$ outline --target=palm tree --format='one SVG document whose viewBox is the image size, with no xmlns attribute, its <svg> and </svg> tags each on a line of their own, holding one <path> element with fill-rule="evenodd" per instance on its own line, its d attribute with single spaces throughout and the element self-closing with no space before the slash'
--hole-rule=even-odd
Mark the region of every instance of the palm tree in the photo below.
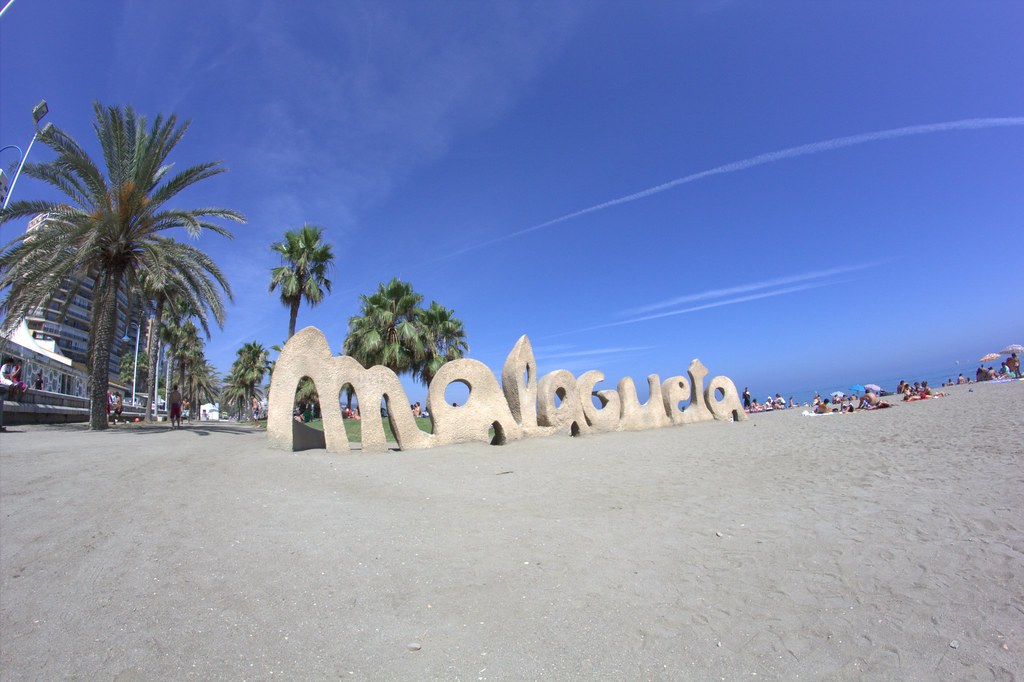
<svg viewBox="0 0 1024 682">
<path fill-rule="evenodd" d="M 140 286 L 142 275 L 157 258 L 161 233 L 183 226 L 190 236 L 197 237 L 206 229 L 230 238 L 230 230 L 210 221 L 214 219 L 245 222 L 240 212 L 222 208 L 180 209 L 167 206 L 182 190 L 225 171 L 220 162 L 201 163 L 171 175 L 170 155 L 189 127 L 188 121 L 179 125 L 176 116 L 158 116 L 151 125 L 131 107 L 105 107 L 94 103 L 96 132 L 106 168 L 104 172 L 72 137 L 55 127 L 39 138 L 56 152 L 57 158 L 50 162 L 27 164 L 22 171 L 49 184 L 65 195 L 65 201 L 17 201 L 0 214 L 0 224 L 19 217 L 47 214 L 47 220 L 39 228 L 8 243 L 0 256 L 0 290 L 8 289 L 0 307 L 5 329 L 11 330 L 35 307 L 48 304 L 64 279 L 78 280 L 95 274 L 93 319 L 90 342 L 90 428 L 107 429 L 106 404 L 110 350 L 115 339 L 118 294 Z"/>
<path fill-rule="evenodd" d="M 226 278 L 209 256 L 189 245 L 161 237 L 152 264 L 141 274 L 141 289 L 153 312 L 147 337 L 147 352 L 150 357 L 157 358 L 164 339 L 173 334 L 165 331 L 164 326 L 170 320 L 180 320 L 185 311 L 191 311 L 209 339 L 210 335 L 210 317 L 222 328 L 225 315 L 223 295 L 232 300 L 231 288 Z M 157 361 L 149 366 L 147 386 L 156 387 Z M 152 420 L 155 416 L 151 410 L 147 412 L 147 419 Z M 165 320 L 165 311 L 175 312 Z M 154 403 L 158 396 L 152 395 L 151 399 Z"/>
<path fill-rule="evenodd" d="M 145 392 L 148 390 L 145 382 L 149 367 L 148 356 L 145 350 L 141 350 L 137 357 L 131 352 L 124 353 L 121 358 L 119 379 L 122 384 L 130 385 L 135 381 L 137 392 Z"/>
<path fill-rule="evenodd" d="M 275 243 L 270 248 L 281 256 L 282 264 L 271 271 L 270 292 L 279 287 L 281 300 L 290 310 L 288 338 L 294 335 L 298 311 L 304 298 L 312 307 L 321 302 L 325 292 L 331 292 L 331 282 L 326 275 L 332 267 L 334 258 L 331 245 L 321 241 L 323 231 L 321 227 L 306 224 L 299 231 L 286 231 L 283 241 Z"/>
<path fill-rule="evenodd" d="M 469 349 L 462 321 L 454 317 L 454 311 L 432 301 L 430 307 L 423 311 L 419 320 L 426 350 L 426 357 L 415 374 L 428 386 L 442 365 L 450 361 L 462 358 Z"/>
<path fill-rule="evenodd" d="M 186 374 L 193 366 L 199 362 L 203 355 L 203 343 L 198 334 L 198 329 L 190 318 L 186 318 L 180 326 L 171 328 L 173 335 L 172 343 L 173 349 L 171 356 L 178 372 L 178 383 L 183 389 L 186 385 Z"/>
<path fill-rule="evenodd" d="M 234 405 L 236 409 L 237 420 L 241 422 L 244 411 L 244 406 L 245 402 L 249 396 L 249 388 L 237 368 L 233 366 L 231 371 L 224 377 L 224 381 L 220 395 L 222 408 L 222 412 L 227 412 L 226 405 Z"/>
<path fill-rule="evenodd" d="M 426 357 L 426 349 L 419 325 L 421 295 L 417 294 L 409 284 L 394 278 L 387 285 L 380 284 L 376 293 L 369 296 L 361 295 L 361 315 L 350 317 L 348 334 L 344 344 L 344 352 L 365 366 L 384 365 L 399 374 L 406 372 L 416 372 Z"/>
<path fill-rule="evenodd" d="M 249 342 L 237 351 L 237 357 L 225 379 L 225 387 L 222 395 L 227 402 L 237 402 L 239 409 L 239 422 L 244 412 L 244 406 L 252 397 L 262 395 L 259 387 L 270 367 L 267 351 L 259 342 Z"/>
<path fill-rule="evenodd" d="M 188 392 L 194 405 L 193 410 L 198 410 L 203 403 L 214 402 L 221 391 L 220 381 L 216 367 L 204 357 L 192 367 L 187 387 Z"/>
</svg>

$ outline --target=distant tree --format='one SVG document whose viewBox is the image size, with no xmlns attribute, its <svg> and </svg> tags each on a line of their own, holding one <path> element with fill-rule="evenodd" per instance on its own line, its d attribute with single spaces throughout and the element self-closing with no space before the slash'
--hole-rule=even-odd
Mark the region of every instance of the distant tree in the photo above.
<svg viewBox="0 0 1024 682">
<path fill-rule="evenodd" d="M 225 316 L 224 297 L 232 301 L 231 288 L 224 274 L 206 254 L 190 246 L 171 239 L 165 239 L 158 243 L 160 259 L 154 259 L 158 267 L 146 268 L 141 279 L 141 290 L 153 313 L 147 338 L 147 356 L 158 358 L 165 339 L 174 335 L 164 330 L 165 311 L 170 311 L 166 320 L 178 324 L 185 311 L 191 311 L 209 339 L 210 335 L 210 318 L 222 327 Z M 149 367 L 146 386 L 157 386 L 157 361 Z M 149 409 L 146 419 L 153 420 L 156 415 Z"/>
<path fill-rule="evenodd" d="M 361 295 L 361 314 L 350 318 L 347 338 L 344 343 L 344 352 L 365 366 L 384 365 L 399 374 L 406 372 L 415 372 L 425 358 L 426 352 L 423 335 L 418 325 L 422 296 L 416 293 L 410 284 L 394 278 L 386 285 L 380 284 L 378 290 L 369 296 Z"/>
<path fill-rule="evenodd" d="M 331 292 L 331 282 L 326 276 L 332 268 L 334 258 L 331 245 L 322 242 L 323 228 L 306 224 L 298 231 L 286 231 L 283 240 L 272 245 L 271 249 L 281 256 L 282 264 L 271 271 L 270 292 L 279 288 L 281 301 L 288 307 L 290 312 L 288 338 L 294 335 L 299 307 L 304 299 L 312 308 L 323 300 L 324 294 Z"/>
<path fill-rule="evenodd" d="M 146 381 L 149 366 L 148 359 L 148 354 L 143 350 L 139 350 L 137 365 L 133 347 L 131 352 L 124 353 L 121 357 L 119 371 L 120 369 L 119 382 L 129 387 L 134 381 L 137 392 L 148 392 Z"/>
<path fill-rule="evenodd" d="M 420 307 L 423 297 L 414 291 L 411 285 L 394 278 L 387 284 L 380 284 L 377 291 L 369 296 L 361 295 L 361 313 L 350 318 L 348 332 L 343 351 L 365 366 L 383 365 L 398 373 L 410 372 L 415 378 L 429 384 L 444 363 L 463 357 L 468 350 L 464 324 L 454 316 L 454 312 L 435 301 L 425 310 Z"/>
<path fill-rule="evenodd" d="M 462 321 L 454 317 L 454 311 L 432 301 L 430 307 L 423 311 L 419 317 L 419 323 L 424 339 L 425 357 L 418 371 L 419 378 L 428 386 L 442 365 L 450 361 L 462 358 L 469 349 Z"/>
<path fill-rule="evenodd" d="M 192 368 L 187 385 L 187 389 L 196 411 L 204 403 L 216 401 L 221 391 L 221 384 L 217 370 L 204 356 L 201 361 L 195 364 Z"/>
<path fill-rule="evenodd" d="M 232 233 L 210 219 L 244 222 L 241 213 L 223 208 L 173 209 L 167 205 L 188 187 L 225 171 L 219 161 L 191 166 L 173 175 L 169 156 L 188 129 L 189 123 L 178 124 L 176 116 L 158 116 L 151 125 L 131 107 L 105 107 L 94 103 L 95 127 L 106 169 L 101 169 L 73 138 L 54 126 L 39 138 L 58 155 L 50 162 L 25 164 L 23 172 L 52 186 L 65 196 L 61 201 L 16 201 L 0 214 L 0 223 L 44 213 L 48 217 L 40 227 L 11 241 L 0 256 L 0 291 L 7 290 L 0 307 L 4 327 L 10 330 L 38 306 L 48 304 L 63 282 L 94 278 L 94 300 L 89 357 L 90 429 L 108 429 L 106 410 L 109 358 L 116 335 L 119 295 L 139 285 L 142 271 L 154 268 L 158 250 L 154 247 L 163 231 L 182 227 L 197 238 L 205 229 L 229 237 Z"/>
<path fill-rule="evenodd" d="M 262 345 L 256 342 L 250 342 L 245 344 L 238 350 L 236 359 L 224 380 L 224 387 L 222 393 L 225 402 L 236 404 L 238 408 L 239 422 L 245 413 L 245 407 L 253 396 L 260 396 L 261 392 L 259 387 L 270 368 L 267 351 Z"/>
<path fill-rule="evenodd" d="M 228 406 L 231 405 L 238 421 L 241 421 L 244 413 L 244 406 L 250 395 L 250 388 L 235 366 L 225 375 L 221 389 L 220 400 L 222 407 L 222 412 L 229 413 Z"/>
</svg>

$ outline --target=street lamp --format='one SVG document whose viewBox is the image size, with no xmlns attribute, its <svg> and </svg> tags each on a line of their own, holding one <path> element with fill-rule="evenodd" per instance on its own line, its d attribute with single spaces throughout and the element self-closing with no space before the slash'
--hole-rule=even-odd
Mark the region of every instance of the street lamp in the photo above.
<svg viewBox="0 0 1024 682">
<path fill-rule="evenodd" d="M 132 399 L 132 405 L 136 406 L 136 392 L 137 370 L 139 347 L 139 343 L 141 331 L 141 325 L 137 322 L 132 323 L 137 329 L 134 359 L 133 370 Z M 126 342 L 130 340 L 126 330 L 125 334 L 121 339 Z"/>
<path fill-rule="evenodd" d="M 9 186 L 4 172 L 2 168 L 0 168 L 0 204 L 6 204 L 6 200 L 8 195 L 8 190 Z M 18 151 L 19 162 L 24 155 L 23 150 L 17 145 L 11 144 L 0 147 L 0 153 L 8 150 L 9 149 Z"/>
<path fill-rule="evenodd" d="M 41 131 L 39 128 L 39 122 L 45 117 L 48 112 L 48 106 L 45 100 L 41 100 L 32 110 L 32 114 L 34 121 L 35 131 L 25 152 L 22 156 L 20 163 L 12 180 L 6 196 L 3 202 L 2 208 L 6 209 L 15 186 L 34 143 L 39 137 L 44 136 L 53 128 L 52 123 L 48 123 Z"/>
</svg>

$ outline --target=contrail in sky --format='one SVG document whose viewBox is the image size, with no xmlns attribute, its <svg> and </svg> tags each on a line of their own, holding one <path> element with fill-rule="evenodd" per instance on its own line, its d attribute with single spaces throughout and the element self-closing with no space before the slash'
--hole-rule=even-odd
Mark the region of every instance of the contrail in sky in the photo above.
<svg viewBox="0 0 1024 682">
<path fill-rule="evenodd" d="M 836 275 L 845 275 L 883 265 L 886 261 L 877 261 L 855 265 L 838 267 L 725 288 L 705 291 L 631 309 L 622 312 L 634 316 L 629 319 L 612 322 L 550 335 L 543 338 L 555 338 L 577 333 L 633 324 L 725 306 L 784 295 L 827 286 L 831 286 L 850 280 L 835 280 Z M 682 304 L 717 298 L 719 300 L 679 309 L 665 310 Z"/>
<path fill-rule="evenodd" d="M 850 266 L 838 267 L 830 269 L 782 277 L 766 281 L 740 285 L 721 289 L 710 290 L 694 294 L 690 294 L 659 302 L 630 309 L 622 312 L 629 315 L 640 315 L 663 309 L 707 299 L 719 298 L 752 292 L 773 287 L 780 287 L 810 280 L 818 280 L 833 276 L 862 270 L 882 265 L 887 261 L 878 261 Z M 649 317 L 637 318 L 640 319 L 654 319 Z"/>
<path fill-rule="evenodd" d="M 543 338 L 554 338 L 583 332 L 633 324 L 646 321 L 685 314 L 730 305 L 793 293 L 840 283 L 844 280 L 829 282 L 815 282 L 772 290 L 700 305 L 682 309 L 647 315 L 630 319 L 593 326 L 549 335 Z"/>
<path fill-rule="evenodd" d="M 717 175 L 722 175 L 788 159 L 821 153 L 871 142 L 950 131 L 974 130 L 1004 127 L 1024 126 L 1024 117 L 1004 117 L 1000 118 L 978 118 L 912 126 L 847 136 L 766 153 L 743 160 L 730 163 L 692 174 L 637 192 L 573 212 L 527 228 L 469 246 L 448 255 L 450 257 L 507 240 L 594 212 L 654 195 L 679 186 Z"/>
</svg>

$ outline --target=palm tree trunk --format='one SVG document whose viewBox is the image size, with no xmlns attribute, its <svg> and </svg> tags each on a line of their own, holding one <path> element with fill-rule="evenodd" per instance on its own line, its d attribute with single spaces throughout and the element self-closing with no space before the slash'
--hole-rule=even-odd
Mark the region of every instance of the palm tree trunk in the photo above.
<svg viewBox="0 0 1024 682">
<path fill-rule="evenodd" d="M 94 430 L 103 430 L 108 428 L 107 406 L 107 394 L 109 386 L 109 360 L 117 319 L 117 294 L 123 273 L 121 269 L 116 268 L 103 274 L 99 281 L 100 304 L 96 310 L 97 315 L 95 319 L 92 360 L 90 371 L 90 397 L 91 401 L 90 420 L 90 428 Z"/>
<path fill-rule="evenodd" d="M 291 301 L 288 340 L 295 334 L 295 329 L 297 321 L 297 316 L 301 301 L 301 298 Z"/>
<path fill-rule="evenodd" d="M 152 320 L 150 336 L 147 340 L 147 345 L 149 357 L 149 364 L 147 382 L 147 389 L 150 399 L 146 414 L 147 421 L 154 422 L 156 415 L 152 406 L 158 404 L 158 397 L 155 390 L 157 374 L 157 359 L 159 354 L 160 330 L 165 300 L 161 296 L 157 300 L 155 314 Z"/>
</svg>

